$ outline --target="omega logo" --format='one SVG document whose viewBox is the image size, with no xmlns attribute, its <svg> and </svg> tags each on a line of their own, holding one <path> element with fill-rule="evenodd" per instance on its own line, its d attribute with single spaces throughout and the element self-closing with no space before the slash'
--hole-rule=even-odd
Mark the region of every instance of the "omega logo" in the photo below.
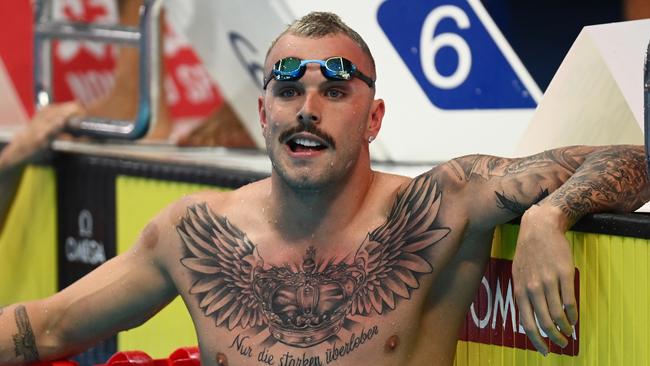
<svg viewBox="0 0 650 366">
<path fill-rule="evenodd" d="M 65 246 L 66 259 L 71 262 L 79 262 L 94 265 L 106 262 L 106 257 L 103 243 L 97 241 L 92 239 L 93 231 L 93 217 L 89 210 L 83 209 L 79 214 L 78 218 L 79 238 L 75 238 L 70 236 L 66 239 Z"/>
<path fill-rule="evenodd" d="M 264 76 L 264 69 L 262 65 L 259 61 L 260 57 L 256 48 L 251 42 L 242 35 L 235 32 L 229 32 L 228 34 L 231 45 L 236 56 L 239 61 L 246 69 L 255 85 L 261 89 Z"/>
</svg>

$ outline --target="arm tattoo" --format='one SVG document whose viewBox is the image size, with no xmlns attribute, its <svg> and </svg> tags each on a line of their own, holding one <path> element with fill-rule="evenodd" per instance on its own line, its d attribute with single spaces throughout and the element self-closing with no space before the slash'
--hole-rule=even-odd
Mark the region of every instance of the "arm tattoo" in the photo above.
<svg viewBox="0 0 650 366">
<path fill-rule="evenodd" d="M 457 158 L 451 161 L 451 166 L 458 179 L 466 182 L 477 181 L 487 181 L 495 177 L 516 176 L 519 174 L 545 170 L 552 168 L 557 168 L 557 174 L 573 174 L 584 160 L 586 156 L 592 149 L 579 146 L 575 146 L 547 151 L 521 159 L 509 159 L 486 155 L 470 155 Z"/>
<path fill-rule="evenodd" d="M 551 204 L 562 209 L 565 214 L 574 222 L 585 214 L 609 210 L 624 212 L 632 211 L 644 203 L 649 197 L 648 179 L 646 162 L 644 152 L 639 149 L 618 146 L 609 148 L 590 155 L 578 171 L 556 192 L 550 198 Z"/>
<path fill-rule="evenodd" d="M 539 202 L 543 199 L 549 195 L 548 189 L 541 189 L 537 197 L 534 198 L 532 204 L 525 204 L 521 203 L 514 197 L 508 197 L 505 192 L 499 193 L 500 192 L 495 192 L 497 199 L 497 207 L 507 210 L 514 213 L 518 215 L 522 215 L 529 207 Z"/>
<path fill-rule="evenodd" d="M 28 363 L 40 361 L 34 334 L 32 330 L 28 315 L 24 306 L 20 305 L 15 310 L 15 318 L 18 330 L 17 334 L 13 335 L 13 339 L 15 347 L 15 353 L 16 357 L 22 356 L 27 364 Z"/>
<path fill-rule="evenodd" d="M 587 155 L 593 149 L 577 146 L 546 151 L 529 157 L 518 159 L 509 159 L 484 155 L 470 155 L 455 159 L 451 163 L 454 172 L 460 180 L 467 181 L 486 181 L 494 177 L 504 177 L 508 175 L 514 175 L 522 173 L 527 173 L 536 170 L 547 169 L 551 167 L 561 167 L 560 171 L 566 174 L 571 174 L 575 172 L 582 163 Z"/>
<path fill-rule="evenodd" d="M 545 198 L 571 176 L 580 167 L 587 155 L 596 148 L 591 147 L 574 146 L 547 151 L 524 158 L 510 159 L 484 155 L 473 155 L 457 158 L 451 161 L 449 165 L 459 181 L 468 182 L 487 183 L 493 180 L 494 186 L 490 189 L 495 195 L 496 207 L 510 214 L 521 215 L 530 207 Z"/>
</svg>

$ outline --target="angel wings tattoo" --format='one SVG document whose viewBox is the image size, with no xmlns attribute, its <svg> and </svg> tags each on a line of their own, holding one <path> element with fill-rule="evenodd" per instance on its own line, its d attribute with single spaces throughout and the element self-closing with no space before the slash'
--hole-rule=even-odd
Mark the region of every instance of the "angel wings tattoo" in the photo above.
<svg viewBox="0 0 650 366">
<path fill-rule="evenodd" d="M 230 223 L 226 217 L 215 215 L 204 203 L 189 207 L 176 229 L 186 248 L 186 254 L 180 261 L 193 274 L 194 282 L 189 293 L 196 296 L 205 315 L 214 319 L 216 326 L 232 329 L 236 328 L 267 327 L 275 340 L 294 347 L 309 347 L 320 343 L 337 334 L 348 317 L 354 315 L 368 316 L 387 312 L 396 308 L 400 299 L 410 299 L 412 291 L 419 288 L 419 276 L 432 272 L 433 268 L 424 256 L 423 251 L 447 236 L 451 229 L 434 225 L 442 198 L 436 183 L 428 173 L 413 180 L 407 188 L 397 194 L 386 222 L 368 234 L 352 257 L 324 259 L 316 257 L 316 249 L 310 247 L 300 264 L 277 266 L 265 264 L 256 247 L 241 230 Z"/>
</svg>

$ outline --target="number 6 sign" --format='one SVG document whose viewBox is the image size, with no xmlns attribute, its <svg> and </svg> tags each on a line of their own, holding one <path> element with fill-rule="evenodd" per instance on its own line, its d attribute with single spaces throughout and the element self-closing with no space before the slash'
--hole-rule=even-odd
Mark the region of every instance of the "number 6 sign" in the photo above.
<svg viewBox="0 0 650 366">
<path fill-rule="evenodd" d="M 455 110 L 478 109 L 516 109 L 533 108 L 537 105 L 531 94 L 537 92 L 536 86 L 530 86 L 520 78 L 520 71 L 525 70 L 478 0 L 439 0 L 421 1 L 387 0 L 380 6 L 377 15 L 378 23 L 433 105 L 441 109 Z"/>
</svg>

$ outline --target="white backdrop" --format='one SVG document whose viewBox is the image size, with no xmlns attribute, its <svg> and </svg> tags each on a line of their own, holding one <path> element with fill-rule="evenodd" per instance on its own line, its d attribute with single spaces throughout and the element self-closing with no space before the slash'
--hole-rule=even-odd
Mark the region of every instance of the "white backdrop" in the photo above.
<svg viewBox="0 0 650 366">
<path fill-rule="evenodd" d="M 204 0 L 188 1 L 171 0 L 166 3 L 169 19 L 190 41 L 224 94 L 261 145 L 262 141 L 256 107 L 263 74 L 261 66 L 269 44 L 292 20 L 314 10 L 333 11 L 362 35 L 371 48 L 377 64 L 377 97 L 386 99 L 387 111 L 382 130 L 371 149 L 373 158 L 380 161 L 423 162 L 446 160 L 455 156 L 477 152 L 507 156 L 512 155 L 542 94 L 478 0 L 428 0 L 424 1 L 384 0 L 351 1 L 347 0 L 312 1 L 298 0 Z"/>
</svg>

